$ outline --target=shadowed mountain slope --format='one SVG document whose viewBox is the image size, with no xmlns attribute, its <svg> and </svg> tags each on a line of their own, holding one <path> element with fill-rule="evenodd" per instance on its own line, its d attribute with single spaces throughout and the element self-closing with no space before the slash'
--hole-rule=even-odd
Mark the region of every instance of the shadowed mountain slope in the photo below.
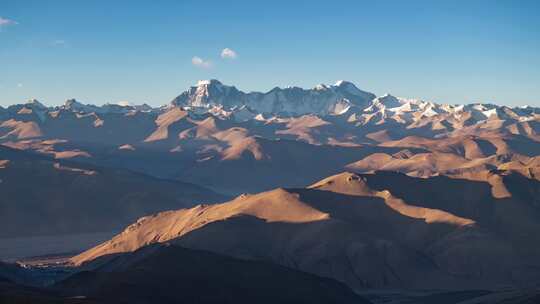
<svg viewBox="0 0 540 304">
<path fill-rule="evenodd" d="M 370 303 L 354 293 L 343 284 L 337 282 L 269 263 L 240 260 L 208 252 L 192 250 L 166 244 L 149 246 L 130 253 L 111 256 L 95 261 L 99 266 L 90 271 L 83 271 L 59 283 L 55 287 L 72 295 L 85 295 L 104 303 L 259 303 Z"/>
<path fill-rule="evenodd" d="M 414 288 L 454 288 L 490 286 L 494 284 L 517 284 L 539 279 L 537 238 L 540 228 L 535 203 L 516 195 L 501 199 L 493 197 L 488 182 L 449 179 L 437 186 L 442 178 L 421 179 L 400 175 L 393 176 L 383 172 L 372 175 L 359 175 L 345 173 L 330 177 L 304 189 L 278 189 L 253 195 L 242 195 L 227 203 L 161 213 L 140 219 L 114 238 L 72 259 L 73 264 L 89 263 L 98 257 L 136 250 L 148 244 L 171 241 L 185 247 L 206 250 L 242 258 L 265 260 L 342 281 L 355 289 L 379 287 Z M 538 189 L 534 182 L 523 186 L 533 193 Z M 393 182 L 405 178 L 407 183 Z M 465 191 L 472 191 L 469 197 Z"/>
<path fill-rule="evenodd" d="M 0 237 L 11 237 L 56 234 L 66 234 L 115 230 L 143 215 L 165 210 L 189 207 L 202 202 L 213 202 L 224 200 L 222 196 L 202 187 L 177 181 L 164 180 L 121 169 L 112 169 L 56 160 L 50 158 L 5 147 L 0 147 L 0 219 Z"/>
</svg>

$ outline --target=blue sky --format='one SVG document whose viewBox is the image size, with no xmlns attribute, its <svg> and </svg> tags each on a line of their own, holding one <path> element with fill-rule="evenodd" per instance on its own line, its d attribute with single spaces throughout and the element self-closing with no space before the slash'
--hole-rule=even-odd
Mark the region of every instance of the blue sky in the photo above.
<svg viewBox="0 0 540 304">
<path fill-rule="evenodd" d="M 165 104 L 199 79 L 215 78 L 246 91 L 257 90 L 265 91 L 277 86 L 293 85 L 311 88 L 319 83 L 332 83 L 341 79 L 350 80 L 362 89 L 381 95 L 387 93 L 405 97 L 417 97 L 445 103 L 488 102 L 511 105 L 540 105 L 540 1 L 227 1 L 51 1 L 0 0 L 0 105 L 4 106 L 34 98 L 50 105 L 63 103 L 67 98 L 76 98 L 82 102 L 100 104 L 107 102 L 129 101 L 134 103 Z M 224 47 L 236 52 L 236 58 L 221 58 Z"/>
</svg>

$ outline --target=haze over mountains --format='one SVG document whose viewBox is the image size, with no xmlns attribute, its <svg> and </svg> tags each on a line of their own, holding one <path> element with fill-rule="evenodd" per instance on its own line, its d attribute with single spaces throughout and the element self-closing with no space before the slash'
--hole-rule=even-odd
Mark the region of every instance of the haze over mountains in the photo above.
<svg viewBox="0 0 540 304">
<path fill-rule="evenodd" d="M 164 180 L 123 169 L 114 169 L 61 161 L 23 151 L 19 151 L 0 145 L 0 156 L 3 165 L 0 169 L 0 211 L 0 238 L 11 237 L 87 233 L 93 232 L 116 231 L 141 216 L 155 212 L 183 207 L 189 207 L 202 202 L 218 202 L 224 200 L 226 197 L 199 186 L 172 180 Z"/>
<path fill-rule="evenodd" d="M 346 81 L 304 89 L 295 87 L 277 88 L 265 93 L 241 91 L 216 80 L 200 81 L 162 107 L 119 105 L 93 106 L 70 99 L 62 106 L 48 107 L 35 100 L 0 110 L 0 190 L 10 195 L 0 197 L 0 237 L 113 231 L 132 223 L 115 237 L 70 259 L 70 268 L 91 272 L 78 274 L 64 284 L 98 298 L 105 297 L 103 291 L 136 274 L 141 276 L 131 284 L 151 284 L 143 279 L 145 275 L 169 277 L 165 268 L 155 272 L 137 272 L 171 255 L 181 257 L 174 267 L 182 267 L 182 260 L 192 260 L 194 250 L 207 251 L 209 265 L 227 256 L 237 263 L 269 263 L 279 269 L 304 272 L 342 282 L 355 292 L 373 289 L 490 289 L 502 286 L 535 288 L 540 282 L 540 131 L 540 108 L 528 107 L 513 108 L 488 104 L 450 105 L 386 95 L 378 97 Z M 303 278 L 307 287 L 314 283 L 311 276 Z M 332 290 L 341 290 L 342 286 L 332 280 Z M 107 279 L 107 270 L 115 279 Z"/>
</svg>

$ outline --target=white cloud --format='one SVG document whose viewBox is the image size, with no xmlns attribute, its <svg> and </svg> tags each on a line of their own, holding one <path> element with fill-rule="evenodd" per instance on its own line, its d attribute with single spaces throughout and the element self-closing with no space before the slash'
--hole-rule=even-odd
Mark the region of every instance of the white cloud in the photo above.
<svg viewBox="0 0 540 304">
<path fill-rule="evenodd" d="M 0 18 L 0 27 L 4 26 L 13 25 L 17 24 L 17 22 L 13 21 L 13 20 L 1 17 Z"/>
<path fill-rule="evenodd" d="M 18 83 L 17 86 L 18 88 L 22 88 L 23 86 L 23 84 L 22 83 Z"/>
<path fill-rule="evenodd" d="M 229 48 L 226 48 L 222 50 L 221 54 L 221 58 L 226 59 L 236 59 L 237 57 L 237 53 L 233 50 Z"/>
<path fill-rule="evenodd" d="M 64 46 L 68 43 L 65 40 L 59 39 L 57 40 L 52 41 L 52 45 L 57 46 Z"/>
<path fill-rule="evenodd" d="M 128 101 L 125 100 L 117 102 L 117 105 L 125 107 L 130 106 L 132 106 L 132 103 Z"/>
<path fill-rule="evenodd" d="M 209 60 L 206 60 L 206 61 L 201 58 L 197 56 L 194 56 L 192 59 L 192 64 L 198 67 L 205 68 L 209 68 L 213 65 L 212 64 Z"/>
</svg>

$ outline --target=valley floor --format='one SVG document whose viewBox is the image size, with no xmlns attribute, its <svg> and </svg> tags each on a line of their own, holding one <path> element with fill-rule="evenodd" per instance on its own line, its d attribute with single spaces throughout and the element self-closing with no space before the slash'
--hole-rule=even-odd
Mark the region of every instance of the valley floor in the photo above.
<svg viewBox="0 0 540 304">
<path fill-rule="evenodd" d="M 0 261 L 6 261 L 11 262 L 32 257 L 49 256 L 54 256 L 79 253 L 92 247 L 109 239 L 117 233 L 115 230 L 110 232 L 89 233 L 68 235 L 38 236 L 9 238 L 0 238 Z"/>
</svg>

